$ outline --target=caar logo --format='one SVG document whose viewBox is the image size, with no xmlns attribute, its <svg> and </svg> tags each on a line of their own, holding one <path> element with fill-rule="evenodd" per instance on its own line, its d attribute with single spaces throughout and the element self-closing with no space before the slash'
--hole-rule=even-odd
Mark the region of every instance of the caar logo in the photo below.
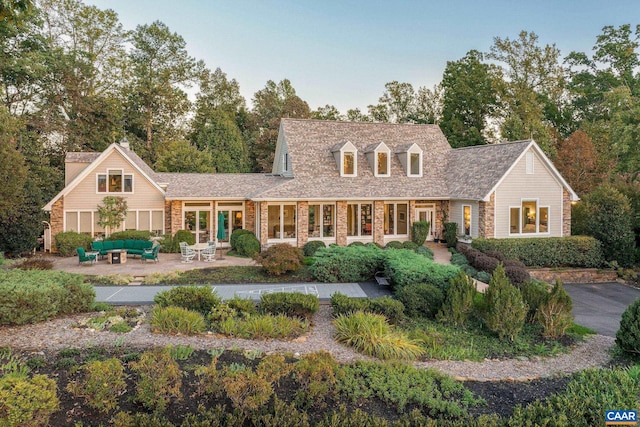
<svg viewBox="0 0 640 427">
<path fill-rule="evenodd" d="M 637 410 L 607 410 L 605 413 L 605 421 L 606 425 L 637 425 L 638 423 Z"/>
</svg>

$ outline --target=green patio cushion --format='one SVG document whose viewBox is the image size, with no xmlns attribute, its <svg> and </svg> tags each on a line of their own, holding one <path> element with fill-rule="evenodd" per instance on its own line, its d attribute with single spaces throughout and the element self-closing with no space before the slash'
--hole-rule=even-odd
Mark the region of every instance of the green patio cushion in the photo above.
<svg viewBox="0 0 640 427">
<path fill-rule="evenodd" d="M 114 240 L 113 243 L 113 249 L 123 249 L 124 247 L 124 240 Z"/>
<path fill-rule="evenodd" d="M 136 249 L 136 241 L 132 239 L 126 239 L 128 240 L 124 240 L 124 244 L 123 248 L 126 249 Z"/>
<path fill-rule="evenodd" d="M 114 249 L 113 242 L 114 241 L 112 241 L 107 240 L 102 242 L 103 244 L 103 250 L 106 251 Z"/>
<path fill-rule="evenodd" d="M 97 251 L 99 252 L 103 250 L 103 242 L 101 241 L 94 241 L 91 243 L 92 249 L 93 251 Z"/>
</svg>

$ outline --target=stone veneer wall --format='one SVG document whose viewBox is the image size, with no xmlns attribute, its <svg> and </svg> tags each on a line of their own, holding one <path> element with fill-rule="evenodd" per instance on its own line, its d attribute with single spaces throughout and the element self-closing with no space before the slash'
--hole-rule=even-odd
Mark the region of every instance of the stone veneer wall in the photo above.
<svg viewBox="0 0 640 427">
<path fill-rule="evenodd" d="M 261 243 L 262 248 L 266 248 L 267 244 L 268 236 L 268 226 L 267 228 L 268 220 L 268 202 L 260 202 L 260 225 L 261 223 L 260 232 L 260 236 L 258 236 Z"/>
<path fill-rule="evenodd" d="M 434 232 L 438 234 L 439 238 L 443 238 L 444 227 L 442 219 L 443 219 L 445 213 L 448 219 L 450 210 L 449 201 L 435 201 L 435 210 L 434 214 L 435 222 Z"/>
<path fill-rule="evenodd" d="M 383 246 L 385 245 L 384 238 L 384 201 L 376 200 L 373 207 L 373 222 L 374 220 L 373 229 L 373 236 L 374 242 L 378 244 Z"/>
<path fill-rule="evenodd" d="M 336 204 L 336 236 L 337 240 L 336 243 L 341 246 L 346 246 L 347 242 L 347 201 L 338 201 Z"/>
<path fill-rule="evenodd" d="M 170 214 L 170 233 L 173 235 L 182 228 L 182 201 L 171 201 Z"/>
<path fill-rule="evenodd" d="M 297 203 L 297 245 L 300 249 L 307 243 L 308 239 L 308 230 L 309 226 L 308 221 L 308 201 L 302 201 Z"/>
<path fill-rule="evenodd" d="M 528 270 L 532 278 L 549 283 L 555 283 L 556 278 L 560 280 L 564 283 L 591 283 L 614 282 L 617 280 L 618 276 L 615 271 L 610 271 L 594 269 L 569 269 L 563 270 L 547 268 L 537 268 Z"/>
<path fill-rule="evenodd" d="M 479 201 L 479 237 L 490 238 L 494 238 L 495 222 L 495 193 L 492 193 L 489 202 Z"/>
<path fill-rule="evenodd" d="M 565 189 L 563 189 L 563 210 L 562 233 L 563 236 L 571 236 L 571 209 L 572 207 L 569 192 Z"/>
<path fill-rule="evenodd" d="M 60 199 L 53 204 L 50 214 L 51 236 L 52 239 L 51 244 L 51 253 L 57 252 L 57 248 L 55 246 L 55 235 L 59 233 L 64 231 L 64 195 Z"/>
<path fill-rule="evenodd" d="M 408 210 L 409 208 L 408 217 L 408 233 L 410 242 L 413 238 L 412 233 L 412 224 L 416 221 L 415 214 L 415 206 L 416 202 L 415 200 L 411 200 L 409 201 Z"/>
<path fill-rule="evenodd" d="M 252 201 L 245 201 L 245 229 L 255 234 L 256 230 L 256 225 L 255 216 L 256 215 L 255 208 L 255 203 Z"/>
</svg>

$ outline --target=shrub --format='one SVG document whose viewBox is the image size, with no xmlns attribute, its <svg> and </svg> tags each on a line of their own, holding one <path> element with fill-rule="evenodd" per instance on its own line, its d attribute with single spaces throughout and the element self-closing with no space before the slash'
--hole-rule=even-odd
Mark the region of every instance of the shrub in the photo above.
<svg viewBox="0 0 640 427">
<path fill-rule="evenodd" d="M 382 297 L 371 300 L 370 307 L 370 311 L 380 314 L 385 316 L 390 323 L 395 324 L 399 323 L 404 317 L 404 312 L 405 308 L 402 302 L 389 296 Z"/>
<path fill-rule="evenodd" d="M 332 313 L 334 317 L 345 314 L 350 314 L 356 311 L 370 311 L 371 300 L 366 298 L 357 298 L 349 297 L 341 293 L 337 292 L 331 295 L 330 303 L 332 307 Z"/>
<path fill-rule="evenodd" d="M 304 257 L 301 250 L 286 243 L 280 243 L 271 246 L 262 252 L 255 255 L 254 258 L 257 262 L 261 264 L 267 274 L 275 276 L 281 275 L 290 272 L 297 271 L 302 265 Z"/>
<path fill-rule="evenodd" d="M 473 239 L 472 247 L 484 252 L 495 251 L 501 252 L 507 259 L 516 259 L 521 261 L 528 267 L 558 267 L 562 266 L 573 267 L 600 267 L 604 261 L 600 242 L 592 237 L 582 236 L 570 236 L 566 237 L 530 238 L 489 239 L 481 238 Z"/>
<path fill-rule="evenodd" d="M 412 241 L 419 246 L 423 246 L 428 235 L 430 227 L 430 221 L 414 221 L 411 227 L 411 235 Z"/>
<path fill-rule="evenodd" d="M 362 247 L 350 247 L 332 246 L 325 248 L 320 248 L 315 255 L 315 262 L 311 267 L 311 271 L 313 275 L 317 280 L 325 282 L 358 282 L 370 280 L 373 278 L 376 272 L 382 269 L 382 260 L 386 255 L 386 251 L 382 251 L 377 247 L 373 245 Z"/>
<path fill-rule="evenodd" d="M 403 243 L 399 241 L 391 241 L 386 244 L 385 249 L 403 249 Z"/>
<path fill-rule="evenodd" d="M 277 315 L 267 314 L 262 315 L 253 315 L 245 318 L 229 317 L 226 318 L 215 325 L 215 330 L 225 335 L 233 336 L 248 339 L 288 339 L 297 337 L 306 332 L 309 327 L 309 323 L 305 320 L 298 318 L 292 318 L 281 314 Z"/>
<path fill-rule="evenodd" d="M 319 305 L 319 300 L 317 296 L 313 295 L 294 292 L 279 292 L 275 293 L 262 294 L 259 305 L 260 310 L 264 313 L 276 314 L 283 314 L 290 317 L 297 317 L 305 319 L 309 319 L 318 311 Z"/>
<path fill-rule="evenodd" d="M 508 265 L 504 267 L 505 269 L 505 274 L 512 284 L 518 286 L 528 282 L 532 279 L 527 269 L 525 268 L 514 265 Z"/>
<path fill-rule="evenodd" d="M 148 409 L 152 410 L 156 413 L 160 413 L 164 412 L 169 402 L 174 399 L 179 400 L 182 396 L 180 389 L 182 373 L 177 362 L 171 357 L 170 348 L 159 348 L 142 353 L 139 361 L 131 363 L 132 370 L 139 376 L 136 386 L 136 400 Z"/>
<path fill-rule="evenodd" d="M 546 297 L 543 303 L 539 306 L 536 317 L 539 323 L 543 328 L 543 336 L 552 339 L 556 339 L 564 335 L 566 331 L 573 323 L 573 316 L 571 315 L 572 307 L 572 302 L 571 298 L 564 288 L 560 280 L 556 280 L 555 284 L 552 290 Z"/>
<path fill-rule="evenodd" d="M 295 365 L 293 370 L 296 381 L 300 386 L 295 398 L 296 403 L 300 406 L 308 408 L 312 406 L 320 408 L 326 406 L 326 400 L 335 397 L 335 387 L 338 381 L 337 374 L 339 366 L 330 353 L 326 351 L 320 351 L 303 355 Z"/>
<path fill-rule="evenodd" d="M 479 255 L 475 256 L 474 255 L 472 264 L 477 270 L 488 272 L 486 273 L 492 274 L 497 267 L 500 262 L 496 259 L 483 254 Z"/>
<path fill-rule="evenodd" d="M 432 260 L 433 260 L 434 255 L 432 250 L 429 248 L 425 246 L 419 246 L 415 251 L 416 253 L 420 255 L 428 258 Z"/>
<path fill-rule="evenodd" d="M 53 262 L 38 256 L 33 257 L 27 258 L 23 261 L 15 265 L 15 269 L 16 268 L 23 270 L 53 270 Z"/>
<path fill-rule="evenodd" d="M 248 415 L 258 410 L 267 403 L 273 394 L 273 389 L 271 383 L 246 366 L 242 366 L 241 368 L 229 369 L 229 367 L 225 367 L 222 383 L 225 394 L 231 401 L 233 407 L 241 410 L 244 414 Z"/>
<path fill-rule="evenodd" d="M 485 251 L 485 255 L 497 259 L 500 263 L 501 261 L 505 267 L 507 265 L 506 260 L 507 262 L 507 258 L 500 252 L 495 250 Z"/>
<path fill-rule="evenodd" d="M 537 281 L 530 281 L 519 286 L 523 300 L 528 307 L 526 319 L 528 323 L 535 323 L 537 318 L 537 313 L 540 306 L 544 303 L 548 296 L 548 287 L 546 283 Z"/>
<path fill-rule="evenodd" d="M 488 284 L 491 278 L 491 276 L 489 273 L 482 271 L 478 271 L 475 277 L 477 279 L 476 280 L 480 281 L 480 282 Z"/>
<path fill-rule="evenodd" d="M 244 235 L 250 234 L 254 234 L 248 230 L 244 229 L 235 229 L 231 234 L 229 238 L 229 242 L 231 247 L 231 249 L 236 251 L 238 250 L 237 246 L 237 242 L 240 237 Z"/>
<path fill-rule="evenodd" d="M 122 231 L 111 233 L 106 240 L 143 240 L 147 241 L 151 239 L 151 232 L 142 230 L 125 230 L 127 231 Z"/>
<path fill-rule="evenodd" d="M 442 290 L 434 285 L 427 283 L 416 283 L 407 285 L 397 289 L 395 297 L 404 304 L 406 314 L 411 317 L 423 317 L 434 318 L 436 314 L 441 307 L 444 299 Z"/>
<path fill-rule="evenodd" d="M 253 299 L 249 298 L 242 298 L 236 295 L 233 299 L 226 300 L 226 304 L 231 308 L 234 309 L 237 313 L 241 313 L 243 315 L 250 315 L 257 314 L 258 310 L 257 309 L 256 304 Z"/>
<path fill-rule="evenodd" d="M 620 327 L 616 334 L 616 343 L 624 352 L 635 354 L 640 354 L 640 299 L 636 299 L 636 301 L 627 308 L 623 314 L 620 324 Z"/>
<path fill-rule="evenodd" d="M 323 241 L 319 241 L 315 240 L 317 241 L 310 241 L 305 244 L 303 248 L 303 252 L 305 256 L 310 257 L 314 256 L 318 249 L 327 247 L 326 246 L 326 245 Z"/>
<path fill-rule="evenodd" d="M 44 375 L 36 375 L 31 378 L 21 375 L 11 374 L 0 377 L 0 425 L 8 427 L 24 427 L 49 425 L 49 417 L 59 409 L 59 400 L 57 396 L 57 386 L 55 380 L 49 378 Z"/>
<path fill-rule="evenodd" d="M 159 241 L 160 246 L 160 250 L 165 253 L 180 253 L 179 241 L 173 238 L 172 234 L 164 234 Z"/>
<path fill-rule="evenodd" d="M 347 246 L 352 247 L 362 247 L 366 245 L 362 242 L 358 241 L 354 241 Z"/>
<path fill-rule="evenodd" d="M 453 253 L 450 260 L 451 264 L 455 265 L 460 266 L 468 265 L 469 263 L 465 255 L 464 255 L 460 253 Z"/>
<path fill-rule="evenodd" d="M 437 315 L 438 320 L 458 326 L 463 326 L 467 321 L 473 310 L 473 298 L 476 291 L 475 284 L 472 278 L 462 272 L 450 280 L 450 285 L 447 291 L 441 308 Z"/>
<path fill-rule="evenodd" d="M 394 359 L 412 360 L 423 354 L 423 349 L 414 341 L 402 334 L 392 329 L 383 315 L 361 312 L 356 312 L 349 315 L 339 315 L 333 322 L 336 328 L 335 337 L 338 342 L 351 346 L 358 352 L 385 360 Z"/>
<path fill-rule="evenodd" d="M 68 391 L 78 397 L 84 397 L 89 406 L 99 411 L 106 413 L 110 412 L 118 407 L 118 397 L 124 393 L 126 388 L 124 369 L 121 361 L 115 358 L 111 358 L 103 361 L 94 361 L 88 364 L 83 368 L 84 374 L 84 378 L 80 380 L 70 382 L 67 386 Z"/>
<path fill-rule="evenodd" d="M 411 241 L 406 241 L 402 243 L 402 248 L 405 249 L 412 250 L 414 251 L 419 248 L 419 245 Z"/>
<path fill-rule="evenodd" d="M 167 333 L 179 333 L 189 335 L 201 333 L 206 329 L 204 316 L 200 312 L 193 311 L 180 307 L 169 306 L 164 308 L 158 307 L 154 308 L 151 321 L 151 327 L 154 332 Z"/>
<path fill-rule="evenodd" d="M 495 270 L 490 280 L 488 288 L 485 293 L 486 312 L 484 317 L 485 323 L 490 330 L 497 333 L 501 339 L 508 338 L 512 342 L 522 329 L 528 308 L 522 299 L 520 291 L 510 283 L 505 274 L 504 269 L 501 264 Z"/>
<path fill-rule="evenodd" d="M 260 252 L 261 247 L 260 243 L 253 233 L 248 232 L 238 237 L 236 244 L 236 250 L 238 254 L 249 257 L 253 258 L 256 254 Z"/>
<path fill-rule="evenodd" d="M 168 307 L 170 306 L 179 307 L 198 312 L 204 315 L 208 314 L 212 308 L 221 303 L 221 299 L 211 287 L 207 286 L 178 286 L 170 289 L 158 292 L 154 298 L 154 302 L 161 307 Z"/>
<path fill-rule="evenodd" d="M 438 264 L 430 259 L 408 250 L 387 250 L 383 252 L 383 263 L 385 272 L 395 289 L 411 284 L 420 283 L 429 283 L 438 287 L 443 291 L 447 289 L 449 279 L 455 276 L 460 270 L 457 266 Z"/>
<path fill-rule="evenodd" d="M 72 256 L 76 255 L 76 250 L 78 247 L 82 247 L 87 250 L 90 250 L 92 240 L 91 236 L 70 231 L 55 234 L 55 244 L 57 252 L 64 257 Z"/>
<path fill-rule="evenodd" d="M 446 241 L 447 247 L 451 248 L 455 248 L 457 245 L 457 228 L 458 224 L 454 222 L 446 222 L 442 225 L 444 226 L 443 236 Z"/>
<path fill-rule="evenodd" d="M 178 230 L 175 234 L 173 239 L 178 247 L 179 250 L 179 243 L 181 242 L 185 242 L 189 245 L 194 245 L 195 243 L 195 236 L 191 231 L 187 230 Z"/>
</svg>

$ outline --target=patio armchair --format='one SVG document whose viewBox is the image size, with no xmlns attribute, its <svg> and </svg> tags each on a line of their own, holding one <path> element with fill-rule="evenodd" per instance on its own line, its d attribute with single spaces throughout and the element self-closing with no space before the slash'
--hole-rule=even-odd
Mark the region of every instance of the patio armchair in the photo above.
<svg viewBox="0 0 640 427">
<path fill-rule="evenodd" d="M 180 242 L 181 253 L 182 257 L 182 263 L 191 263 L 196 254 L 195 250 L 189 247 L 189 245 L 185 242 Z"/>
<path fill-rule="evenodd" d="M 96 263 L 97 253 L 86 253 L 84 248 L 79 246 L 76 250 L 78 255 L 79 260 L 79 264 L 81 264 L 85 262 L 90 262 L 92 265 L 95 261 Z"/>
<path fill-rule="evenodd" d="M 145 249 L 143 253 L 141 255 L 141 262 L 146 262 L 146 260 L 154 260 L 152 261 L 157 262 L 159 261 L 158 256 L 160 245 L 157 245 L 150 249 Z"/>
<path fill-rule="evenodd" d="M 204 262 L 213 262 L 215 259 L 216 247 L 215 242 L 209 242 L 209 243 L 208 247 L 202 250 L 201 253 Z"/>
</svg>

